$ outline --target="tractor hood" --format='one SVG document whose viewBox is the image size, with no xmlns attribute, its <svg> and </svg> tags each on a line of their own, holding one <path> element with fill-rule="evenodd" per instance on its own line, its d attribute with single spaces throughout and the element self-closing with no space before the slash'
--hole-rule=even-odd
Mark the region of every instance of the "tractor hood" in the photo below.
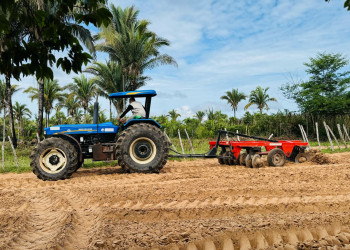
<svg viewBox="0 0 350 250">
<path fill-rule="evenodd" d="M 119 126 L 114 125 L 112 122 L 105 122 L 107 123 L 95 124 L 69 124 L 57 125 L 50 127 L 44 129 L 44 134 L 48 135 L 59 134 L 96 134 L 98 129 L 98 133 L 117 133 Z"/>
</svg>

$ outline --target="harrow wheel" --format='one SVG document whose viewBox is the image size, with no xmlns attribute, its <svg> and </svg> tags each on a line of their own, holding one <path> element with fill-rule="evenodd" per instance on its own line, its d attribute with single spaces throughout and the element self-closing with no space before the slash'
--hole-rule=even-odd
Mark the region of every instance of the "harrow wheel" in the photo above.
<svg viewBox="0 0 350 250">
<path fill-rule="evenodd" d="M 268 153 L 267 158 L 267 159 L 269 166 L 280 167 L 284 165 L 286 160 L 286 156 L 282 150 L 278 148 L 274 148 Z"/>
<path fill-rule="evenodd" d="M 310 160 L 310 158 L 309 154 L 305 153 L 298 153 L 295 158 L 295 163 L 302 163 Z"/>
<path fill-rule="evenodd" d="M 260 155 L 259 154 L 255 154 L 252 158 L 252 167 L 255 168 L 259 168 L 263 167 L 264 164 Z"/>
</svg>

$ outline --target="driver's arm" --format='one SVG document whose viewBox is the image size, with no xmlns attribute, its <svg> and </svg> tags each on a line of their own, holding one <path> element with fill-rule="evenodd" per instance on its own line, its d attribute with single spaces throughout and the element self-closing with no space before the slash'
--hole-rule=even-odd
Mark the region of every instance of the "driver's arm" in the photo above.
<svg viewBox="0 0 350 250">
<path fill-rule="evenodd" d="M 133 108 L 130 104 L 125 111 L 119 116 L 119 119 L 123 118 L 127 113 L 133 109 Z"/>
</svg>

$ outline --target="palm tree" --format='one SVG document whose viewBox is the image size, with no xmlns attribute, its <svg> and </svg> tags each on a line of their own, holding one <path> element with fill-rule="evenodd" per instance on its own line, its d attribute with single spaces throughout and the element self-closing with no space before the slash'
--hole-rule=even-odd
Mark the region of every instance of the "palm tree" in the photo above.
<svg viewBox="0 0 350 250">
<path fill-rule="evenodd" d="M 246 99 L 247 96 L 242 92 L 239 92 L 238 89 L 232 89 L 232 91 L 228 91 L 227 90 L 226 95 L 222 96 L 221 97 L 222 100 L 226 100 L 231 106 L 234 112 L 234 118 L 236 118 L 236 113 L 238 106 L 239 102 Z"/>
<path fill-rule="evenodd" d="M 200 111 L 196 112 L 196 113 L 194 117 L 196 117 L 199 121 L 201 123 L 205 115 L 205 112 L 201 111 Z"/>
<path fill-rule="evenodd" d="M 78 98 L 74 95 L 64 93 L 63 95 L 63 99 L 59 102 L 59 107 L 62 108 L 66 108 L 67 110 L 67 116 L 75 117 L 76 113 L 76 110 L 79 108 L 80 104 Z"/>
<path fill-rule="evenodd" d="M 25 28 L 19 17 L 19 13 L 23 12 L 23 1 L 16 1 L 12 3 L 12 4 L 10 9 L 0 9 L 0 14 L 10 23 L 9 30 L 0 32 L 0 57 L 9 57 L 9 54 L 6 55 L 6 51 L 11 51 L 12 54 L 16 49 L 16 44 L 20 44 L 22 40 L 24 40 L 25 33 L 22 31 L 26 29 Z M 14 69 L 15 67 L 16 69 L 15 62 L 12 62 L 6 65 L 5 78 L 6 87 L 5 90 L 5 103 L 7 107 L 9 119 L 9 122 L 13 146 L 16 148 L 17 146 L 17 140 L 15 130 L 12 102 L 12 98 L 13 92 L 12 93 L 13 86 L 11 86 L 11 74 L 16 73 Z M 5 56 L 2 54 L 5 53 Z M 19 75 L 16 77 L 19 78 Z"/>
<path fill-rule="evenodd" d="M 83 74 L 79 77 L 74 77 L 73 79 L 73 83 L 67 85 L 66 88 L 73 92 L 71 94 L 76 96 L 76 97 L 80 102 L 82 109 L 83 107 L 84 113 L 84 120 L 86 123 L 86 115 L 88 108 L 90 102 L 91 102 L 92 98 L 96 96 L 97 92 L 97 90 L 94 81 L 91 79 L 87 79 Z"/>
<path fill-rule="evenodd" d="M 126 8 L 124 10 L 119 7 L 117 9 L 112 3 L 111 8 L 112 16 L 112 21 L 110 25 L 106 27 L 102 27 L 102 31 L 94 38 L 97 40 L 103 39 L 104 41 L 97 45 L 96 44 L 96 49 L 108 53 L 112 61 L 119 62 L 122 68 L 123 84 L 123 90 L 129 89 L 134 91 L 137 87 L 137 78 L 142 75 L 145 70 L 154 68 L 160 65 L 170 64 L 177 66 L 176 61 L 169 55 L 160 53 L 159 49 L 164 46 L 168 46 L 171 44 L 166 39 L 159 37 L 154 33 L 148 30 L 150 22 L 146 20 L 138 20 L 139 11 L 134 8 L 134 6 Z"/>
<path fill-rule="evenodd" d="M 43 105 L 46 116 L 46 127 L 50 126 L 49 125 L 50 114 L 53 107 L 55 101 L 62 101 L 64 97 L 64 95 L 62 92 L 63 88 L 59 87 L 58 80 L 53 80 L 45 78 L 43 82 L 44 90 L 44 100 Z M 30 87 L 23 92 L 27 93 L 31 94 L 29 95 L 32 101 L 35 99 L 39 100 L 40 96 L 40 85 L 38 90 L 38 88 Z"/>
<path fill-rule="evenodd" d="M 182 115 L 178 114 L 174 109 L 168 112 L 169 115 L 168 115 L 171 119 L 172 122 L 175 122 L 177 118 L 181 116 Z"/>
<path fill-rule="evenodd" d="M 273 101 L 277 102 L 276 98 L 270 97 L 267 93 L 267 92 L 269 89 L 269 87 L 268 87 L 264 89 L 260 86 L 259 86 L 254 90 L 252 90 L 250 95 L 249 98 L 249 103 L 245 106 L 245 110 L 249 108 L 252 105 L 257 105 L 261 115 L 263 110 L 264 109 L 269 110 L 268 102 Z"/>
<path fill-rule="evenodd" d="M 14 107 L 13 107 L 16 120 L 17 118 L 18 126 L 18 140 L 20 137 L 20 133 L 23 137 L 24 126 L 23 119 L 25 116 L 31 117 L 32 112 L 28 109 L 26 104 L 19 104 L 16 100 Z"/>
<path fill-rule="evenodd" d="M 93 65 L 86 68 L 85 72 L 95 75 L 92 79 L 98 87 L 98 94 L 107 98 L 112 93 L 124 91 L 128 91 L 132 90 L 128 85 L 126 89 L 123 89 L 122 70 L 120 63 L 112 61 L 109 61 L 104 64 L 100 62 L 94 62 Z M 118 113 L 121 114 L 123 111 L 123 100 L 120 98 L 112 101 Z M 136 89 L 144 86 L 146 82 L 149 78 L 140 76 L 136 80 L 135 85 Z M 111 106 L 110 108 L 110 119 L 111 117 Z"/>
<path fill-rule="evenodd" d="M 95 48 L 93 43 L 93 39 L 89 29 L 81 24 L 74 22 L 73 24 L 72 20 L 75 12 L 81 12 L 85 8 L 80 8 L 80 6 L 74 6 L 74 9 L 68 9 L 64 11 L 65 15 L 62 15 L 62 9 L 58 8 L 60 5 L 50 1 L 26 1 L 25 11 L 29 13 L 35 13 L 39 10 L 42 11 L 48 15 L 51 15 L 56 18 L 61 17 L 61 21 L 67 25 L 71 30 L 71 32 L 79 41 L 85 45 L 85 46 L 94 57 L 95 55 Z M 45 89 L 45 79 L 39 78 L 37 79 L 38 87 L 38 93 L 37 97 L 38 101 L 38 126 L 37 131 L 40 138 L 43 130 L 43 114 L 45 107 L 45 99 L 44 95 Z M 43 34 L 43 30 L 47 29 L 47 24 L 41 26 L 36 24 L 40 22 L 33 22 L 33 26 L 28 27 L 29 33 L 28 37 L 29 41 L 39 42 L 43 43 L 44 41 L 45 34 Z M 48 50 L 46 52 L 48 56 L 52 52 Z M 48 47 L 43 46 L 44 49 Z M 48 114 L 46 112 L 46 117 Z M 48 123 L 47 117 L 46 120 Z M 61 39 L 65 39 L 64 37 Z"/>
</svg>

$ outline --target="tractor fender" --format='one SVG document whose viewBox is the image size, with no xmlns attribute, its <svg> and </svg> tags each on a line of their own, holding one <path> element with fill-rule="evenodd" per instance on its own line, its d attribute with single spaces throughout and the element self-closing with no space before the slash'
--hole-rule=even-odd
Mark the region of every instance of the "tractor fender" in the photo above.
<svg viewBox="0 0 350 250">
<path fill-rule="evenodd" d="M 131 120 L 125 124 L 124 123 L 123 129 L 125 129 L 130 126 L 136 124 L 141 123 L 145 123 L 153 125 L 159 128 L 161 128 L 161 125 L 159 123 L 152 119 L 133 119 Z"/>
<path fill-rule="evenodd" d="M 61 138 L 68 141 L 77 149 L 78 153 L 78 158 L 80 163 L 84 162 L 83 161 L 83 158 L 82 149 L 80 144 L 73 136 L 65 134 L 55 134 L 50 137 L 54 137 Z"/>
</svg>

